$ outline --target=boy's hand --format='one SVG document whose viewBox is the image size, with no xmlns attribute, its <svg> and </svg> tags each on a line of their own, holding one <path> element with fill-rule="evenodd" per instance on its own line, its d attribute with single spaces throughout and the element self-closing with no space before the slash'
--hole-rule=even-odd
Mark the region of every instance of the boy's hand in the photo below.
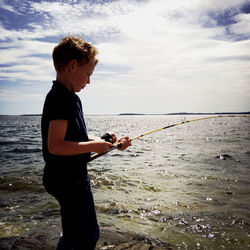
<svg viewBox="0 0 250 250">
<path fill-rule="evenodd" d="M 112 132 L 107 132 L 112 136 L 113 142 L 113 144 L 117 142 L 117 138 L 115 134 Z"/>
<path fill-rule="evenodd" d="M 117 143 L 118 145 L 117 149 L 120 150 L 124 150 L 128 147 L 131 146 L 131 141 L 129 137 L 123 137 L 119 139 Z"/>
<path fill-rule="evenodd" d="M 102 140 L 97 140 L 99 141 L 95 141 L 95 148 L 94 152 L 99 153 L 97 154 L 101 154 L 107 152 L 108 149 L 114 145 L 110 143 Z"/>
</svg>

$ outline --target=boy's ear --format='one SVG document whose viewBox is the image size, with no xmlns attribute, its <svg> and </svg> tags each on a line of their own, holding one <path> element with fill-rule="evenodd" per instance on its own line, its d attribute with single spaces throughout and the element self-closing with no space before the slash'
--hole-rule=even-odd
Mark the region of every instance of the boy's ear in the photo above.
<svg viewBox="0 0 250 250">
<path fill-rule="evenodd" d="M 69 70 L 70 71 L 75 69 L 77 65 L 77 61 L 74 59 L 72 60 L 68 63 L 66 67 L 68 71 Z"/>
</svg>

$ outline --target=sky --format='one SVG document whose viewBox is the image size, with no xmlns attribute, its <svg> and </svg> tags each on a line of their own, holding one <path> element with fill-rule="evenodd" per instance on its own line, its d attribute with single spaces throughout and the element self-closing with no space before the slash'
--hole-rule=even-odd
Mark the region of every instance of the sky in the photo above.
<svg viewBox="0 0 250 250">
<path fill-rule="evenodd" d="M 98 0 L 45 1 L 35 0 L 0 0 L 0 114 L 41 114 L 45 97 L 56 77 L 51 55 L 54 48 L 61 38 L 68 35 L 78 36 L 92 43 L 97 47 L 99 52 L 98 56 L 99 62 L 88 86 L 78 94 L 82 101 L 85 114 L 116 114 L 129 112 L 153 114 L 177 112 L 237 112 L 250 111 L 250 0 Z"/>
</svg>

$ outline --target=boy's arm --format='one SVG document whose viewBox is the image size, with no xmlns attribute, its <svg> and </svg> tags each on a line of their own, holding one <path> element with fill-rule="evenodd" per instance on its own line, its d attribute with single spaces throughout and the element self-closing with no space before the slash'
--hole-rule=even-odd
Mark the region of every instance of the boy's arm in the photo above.
<svg viewBox="0 0 250 250">
<path fill-rule="evenodd" d="M 101 137 L 97 137 L 92 135 L 88 135 L 90 141 L 99 140 L 103 139 L 101 140 L 105 139 L 103 138 L 104 136 Z M 113 143 L 112 141 L 113 144 L 117 142 L 117 138 L 115 134 L 113 133 L 115 132 L 109 132 L 104 135 L 108 134 L 112 137 Z"/>
<path fill-rule="evenodd" d="M 48 149 L 51 154 L 66 156 L 82 154 L 91 152 L 102 153 L 106 152 L 112 145 L 111 143 L 106 142 L 102 140 L 98 140 L 85 142 L 76 142 L 64 140 L 66 133 L 68 124 L 68 120 L 52 120 L 49 125 L 48 140 Z"/>
<path fill-rule="evenodd" d="M 101 140 L 101 138 L 96 136 L 90 135 L 88 135 L 89 139 L 89 141 L 94 141 Z"/>
</svg>

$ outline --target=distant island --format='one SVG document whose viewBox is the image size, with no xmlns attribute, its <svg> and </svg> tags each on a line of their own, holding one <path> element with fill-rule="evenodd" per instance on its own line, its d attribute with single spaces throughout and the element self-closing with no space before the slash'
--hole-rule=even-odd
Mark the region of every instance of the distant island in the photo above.
<svg viewBox="0 0 250 250">
<path fill-rule="evenodd" d="M 182 112 L 178 113 L 168 113 L 165 115 L 232 115 L 243 114 L 241 115 L 246 114 L 250 114 L 250 112 L 222 112 L 206 113 L 201 113 L 203 112 L 197 113 L 191 113 L 185 112 Z"/>
</svg>

